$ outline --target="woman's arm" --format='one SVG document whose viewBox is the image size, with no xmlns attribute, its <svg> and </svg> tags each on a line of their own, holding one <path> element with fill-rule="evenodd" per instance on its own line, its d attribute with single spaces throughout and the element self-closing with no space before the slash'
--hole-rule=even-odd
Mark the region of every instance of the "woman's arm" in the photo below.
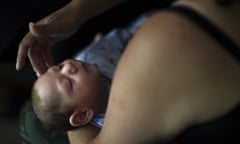
<svg viewBox="0 0 240 144">
<path fill-rule="evenodd" d="M 43 74 L 53 63 L 51 53 L 51 49 L 54 44 L 59 41 L 67 38 L 75 33 L 81 24 L 82 24 L 93 17 L 110 9 L 119 4 L 127 0 L 71 0 L 68 4 L 35 23 L 29 23 L 29 31 L 24 37 L 20 43 L 18 52 L 17 56 L 16 69 L 20 70 L 24 67 L 26 57 L 28 57 L 35 72 L 39 74 Z"/>
<path fill-rule="evenodd" d="M 71 144 L 88 144 L 90 140 L 91 140 L 96 137 L 97 134 L 99 133 L 100 129 L 95 126 L 94 126 L 90 124 L 87 125 L 82 127 L 78 129 L 70 131 L 67 132 L 70 143 Z"/>
<path fill-rule="evenodd" d="M 239 92 L 240 72 L 239 63 L 230 55 L 211 37 L 203 30 L 187 19 L 174 13 L 160 12 L 148 20 L 139 30 L 130 42 L 119 63 L 113 81 L 106 115 L 104 125 L 100 133 L 92 143 L 101 144 L 109 143 L 120 144 L 131 144 L 148 143 L 152 140 L 165 140 L 174 137 L 190 126 L 211 121 L 225 114 L 240 102 Z"/>
</svg>

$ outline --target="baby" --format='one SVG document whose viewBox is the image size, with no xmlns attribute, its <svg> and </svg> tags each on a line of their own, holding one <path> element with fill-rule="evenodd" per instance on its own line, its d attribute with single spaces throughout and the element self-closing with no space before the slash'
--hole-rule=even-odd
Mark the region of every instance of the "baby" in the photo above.
<svg viewBox="0 0 240 144">
<path fill-rule="evenodd" d="M 53 130 L 62 131 L 67 131 L 84 125 L 89 123 L 101 128 L 103 125 L 104 117 L 104 113 L 107 105 L 109 89 L 116 66 L 123 52 L 127 42 L 130 38 L 132 34 L 125 30 L 121 29 L 115 29 L 102 38 L 102 39 L 86 48 L 77 55 L 75 59 L 69 59 L 58 65 L 53 66 L 48 69 L 48 71 L 39 77 L 34 84 L 32 91 L 32 103 L 33 109 L 37 117 L 42 123 L 46 127 Z"/>
<path fill-rule="evenodd" d="M 41 122 L 47 127 L 51 129 L 58 130 L 69 130 L 86 124 L 90 122 L 96 126 L 100 127 L 98 123 L 91 119 L 95 117 L 100 115 L 104 113 L 106 108 L 108 96 L 109 87 L 110 83 L 110 79 L 103 75 L 99 70 L 96 65 L 92 64 L 88 64 L 84 62 L 71 59 L 69 59 L 58 65 L 53 66 L 44 74 L 38 78 L 33 87 L 32 96 L 32 102 L 34 111 Z"/>
<path fill-rule="evenodd" d="M 101 128 L 103 126 L 105 109 L 107 105 L 109 89 L 116 66 L 128 42 L 132 36 L 145 20 L 149 14 L 141 16 L 135 21 L 127 27 L 123 29 L 116 28 L 110 32 L 100 40 L 94 44 L 84 49 L 76 58 L 76 60 L 70 59 L 58 65 L 53 66 L 45 73 L 38 78 L 33 87 L 32 94 L 32 103 L 34 112 L 40 121 L 47 127 L 51 129 L 63 131 L 71 130 L 71 129 L 82 126 L 89 123 Z"/>
</svg>

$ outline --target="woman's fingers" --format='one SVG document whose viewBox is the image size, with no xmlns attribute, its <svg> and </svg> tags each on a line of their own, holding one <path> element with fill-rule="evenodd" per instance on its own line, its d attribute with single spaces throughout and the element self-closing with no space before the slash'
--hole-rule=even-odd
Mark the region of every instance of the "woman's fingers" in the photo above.
<svg viewBox="0 0 240 144">
<path fill-rule="evenodd" d="M 16 65 L 16 70 L 21 70 L 23 67 L 25 63 L 25 61 L 27 54 L 28 47 L 23 45 L 24 44 L 20 44 L 17 56 Z"/>
<path fill-rule="evenodd" d="M 28 55 L 29 59 L 34 71 L 37 73 L 41 74 L 40 75 L 46 72 L 48 68 L 48 66 L 47 66 L 45 61 L 44 60 L 44 56 L 46 53 L 41 51 L 37 51 L 32 49 L 29 49 L 29 51 Z"/>
<path fill-rule="evenodd" d="M 17 70 L 21 70 L 23 68 L 27 55 L 32 65 L 33 69 L 41 74 L 45 72 L 53 63 L 51 55 L 49 51 L 56 41 L 62 40 L 71 35 L 77 30 L 79 24 L 76 21 L 75 15 L 76 11 L 74 9 L 75 7 L 71 1 L 70 3 L 46 17 L 36 23 L 29 23 L 29 32 L 23 39 L 19 47 L 17 58 L 16 67 Z"/>
<path fill-rule="evenodd" d="M 36 72 L 40 74 L 44 73 L 53 63 L 50 51 L 51 47 L 53 44 L 54 39 L 41 37 L 36 37 L 31 34 L 32 33 L 27 33 L 20 44 L 19 47 L 16 64 L 16 68 L 17 70 L 21 70 L 23 68 L 27 55 L 33 68 L 35 72 Z"/>
<path fill-rule="evenodd" d="M 48 68 L 52 66 L 53 64 L 53 62 L 52 57 L 50 52 L 48 51 L 44 56 L 43 54 L 43 58 L 45 62 L 45 63 Z"/>
<path fill-rule="evenodd" d="M 31 47 L 33 47 L 35 42 L 36 42 L 33 36 L 29 33 L 27 33 L 21 42 L 19 46 L 17 57 L 16 62 L 16 68 L 17 70 L 21 70 L 23 67 L 24 66 L 28 51 Z"/>
</svg>

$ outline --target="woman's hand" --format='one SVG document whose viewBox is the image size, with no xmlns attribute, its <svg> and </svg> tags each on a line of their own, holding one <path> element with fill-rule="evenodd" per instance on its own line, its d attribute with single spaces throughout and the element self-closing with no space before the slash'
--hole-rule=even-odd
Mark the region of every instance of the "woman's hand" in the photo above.
<svg viewBox="0 0 240 144">
<path fill-rule="evenodd" d="M 21 42 L 19 47 L 16 64 L 16 69 L 21 70 L 24 66 L 27 55 L 29 59 L 35 72 L 40 75 L 44 73 L 53 63 L 51 53 L 51 49 L 54 44 L 58 41 L 62 40 L 70 36 L 77 31 L 78 27 L 87 20 L 127 0 L 111 0 L 113 1 L 105 0 L 97 0 L 93 1 L 85 0 L 71 0 L 67 5 L 46 17 L 36 23 L 29 23 L 29 32 L 25 36 Z"/>
<path fill-rule="evenodd" d="M 54 44 L 58 41 L 62 40 L 72 35 L 78 28 L 80 24 L 80 23 L 79 19 L 77 22 L 77 12 L 76 7 L 73 6 L 74 2 L 74 0 L 67 5 L 55 12 L 44 18 L 36 23 L 30 23 L 29 26 L 29 32 L 25 35 L 20 44 L 19 47 L 17 58 L 16 67 L 17 70 L 21 70 L 24 66 L 24 65 L 27 55 L 29 59 L 33 68 L 36 73 L 41 75 L 42 74 L 53 64 L 53 62 L 51 54 L 51 49 Z"/>
</svg>

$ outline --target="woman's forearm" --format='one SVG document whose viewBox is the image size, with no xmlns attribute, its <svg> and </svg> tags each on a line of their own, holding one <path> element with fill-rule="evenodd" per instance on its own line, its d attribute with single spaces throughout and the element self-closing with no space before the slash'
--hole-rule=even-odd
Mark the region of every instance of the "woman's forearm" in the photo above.
<svg viewBox="0 0 240 144">
<path fill-rule="evenodd" d="M 89 142 L 95 138 L 98 133 L 99 133 L 100 129 L 94 126 L 89 124 L 90 125 L 87 125 L 78 129 L 70 131 L 67 132 L 69 141 L 70 141 L 70 144 L 89 144 Z"/>
</svg>

